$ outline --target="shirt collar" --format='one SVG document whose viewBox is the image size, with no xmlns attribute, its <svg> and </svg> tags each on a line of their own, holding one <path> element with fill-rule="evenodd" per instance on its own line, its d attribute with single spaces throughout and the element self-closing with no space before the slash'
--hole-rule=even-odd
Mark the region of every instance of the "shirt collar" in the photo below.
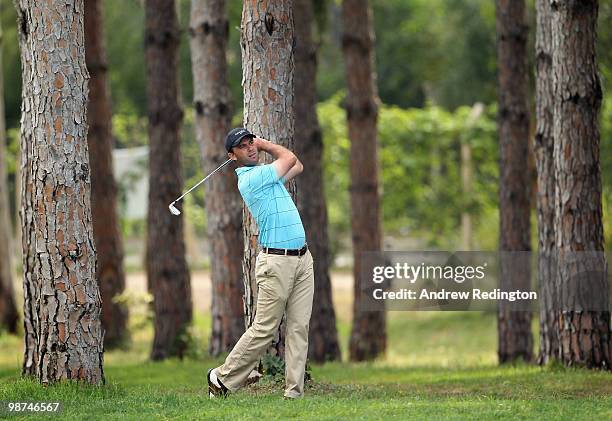
<svg viewBox="0 0 612 421">
<path fill-rule="evenodd" d="M 241 166 L 243 167 L 236 168 L 235 171 L 237 175 L 240 175 L 251 170 L 257 166 Z"/>
</svg>

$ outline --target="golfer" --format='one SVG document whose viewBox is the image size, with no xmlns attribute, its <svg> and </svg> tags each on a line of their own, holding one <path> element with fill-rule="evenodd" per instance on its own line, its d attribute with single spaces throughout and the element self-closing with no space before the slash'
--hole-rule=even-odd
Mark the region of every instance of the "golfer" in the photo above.
<svg viewBox="0 0 612 421">
<path fill-rule="evenodd" d="M 262 249 L 257 256 L 255 271 L 258 294 L 255 320 L 242 336 L 220 367 L 208 370 L 209 397 L 224 396 L 241 387 L 273 339 L 283 316 L 286 311 L 285 377 L 286 385 L 284 395 L 287 399 L 303 397 L 305 366 L 307 356 L 309 323 L 311 315 L 314 287 L 313 259 L 306 245 L 305 233 L 298 210 L 283 184 L 302 172 L 303 166 L 294 154 L 282 146 L 257 137 L 243 128 L 235 128 L 227 134 L 225 145 L 229 157 L 237 163 L 238 188 L 243 199 L 254 218 L 259 229 L 258 241 Z M 270 153 L 275 159 L 271 164 L 258 165 L 258 151 Z"/>
</svg>

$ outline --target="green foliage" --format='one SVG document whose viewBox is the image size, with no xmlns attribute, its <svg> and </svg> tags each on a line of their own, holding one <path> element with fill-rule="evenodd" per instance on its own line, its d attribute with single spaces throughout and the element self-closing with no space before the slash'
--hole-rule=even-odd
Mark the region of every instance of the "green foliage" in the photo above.
<svg viewBox="0 0 612 421">
<path fill-rule="evenodd" d="M 269 384 L 271 383 L 279 385 L 284 385 L 285 381 L 285 361 L 278 356 L 266 353 L 261 360 L 261 364 L 263 377 L 258 381 L 262 384 Z M 305 371 L 304 382 L 305 380 L 305 385 L 312 384 L 312 368 L 307 360 Z"/>
<path fill-rule="evenodd" d="M 15 127 L 19 124 L 21 97 L 21 76 L 20 55 L 16 27 L 17 16 L 13 1 L 9 0 L 0 0 L 0 24 L 1 28 L 0 32 L 1 36 L 2 71 L 3 81 L 0 82 L 4 84 L 5 115 L 7 128 Z"/>
<path fill-rule="evenodd" d="M 429 246 L 442 247 L 452 247 L 458 230 L 461 212 L 467 210 L 477 219 L 497 203 L 497 152 L 495 116 L 495 107 L 488 107 L 483 114 L 472 122 L 470 116 L 472 109 L 468 107 L 460 107 L 453 113 L 429 104 L 423 109 L 402 109 L 398 107 L 382 105 L 379 116 L 379 157 L 382 186 L 382 216 L 385 233 L 424 238 Z M 338 94 L 329 100 L 318 105 L 318 113 L 324 137 L 324 160 L 325 182 L 330 224 L 330 238 L 335 239 L 349 233 L 350 227 L 349 169 L 350 143 L 347 136 L 345 111 L 340 107 L 342 95 Z M 469 144 L 472 152 L 473 183 L 471 195 L 463 195 L 461 188 L 460 146 L 462 142 Z"/>
<path fill-rule="evenodd" d="M 379 126 L 383 224 L 387 234 L 422 238 L 431 247 L 453 247 L 457 243 L 460 212 L 467 209 L 473 214 L 477 247 L 494 250 L 497 245 L 497 154 L 494 107 L 490 107 L 472 126 L 467 123 L 471 105 L 477 101 L 492 105 L 496 98 L 495 3 L 489 0 L 387 0 L 372 3 L 376 40 L 377 85 L 384 104 L 380 111 Z M 333 253 L 337 253 L 350 232 L 349 163 L 350 143 L 346 134 L 345 114 L 340 106 L 345 74 L 341 51 L 341 2 L 334 0 L 314 0 L 316 21 L 314 38 L 319 44 L 317 92 L 324 101 L 318 105 L 325 141 L 325 159 L 324 166 Z M 144 50 L 144 2 L 140 0 L 109 0 L 104 3 L 105 33 L 113 109 L 113 130 L 117 148 L 146 145 L 148 141 Z M 18 223 L 14 205 L 15 172 L 19 147 L 19 119 L 21 79 L 15 8 L 11 0 L 0 0 L 3 35 L 3 64 L 8 137 L 7 164 L 14 223 Z M 612 159 L 612 98 L 608 92 L 612 75 L 612 4 L 601 1 L 599 13 L 598 51 L 605 98 L 601 121 L 601 163 L 603 179 L 604 231 L 608 248 L 612 242 Z M 178 0 L 177 5 L 181 29 L 180 76 L 185 115 L 181 136 L 184 186 L 188 189 L 202 178 L 199 148 L 194 136 L 192 101 L 192 71 L 189 59 L 189 26 L 190 0 Z M 230 87 L 234 104 L 234 126 L 242 123 L 242 103 L 240 33 L 242 1 L 229 0 L 226 5 L 230 29 L 227 55 Z M 198 237 L 206 234 L 206 225 L 204 188 L 199 188 L 185 199 L 185 212 Z M 461 141 L 472 145 L 474 180 L 472 195 L 461 195 L 459 148 Z M 123 221 L 124 234 L 144 234 L 144 221 Z M 528 0 L 531 46 L 535 27 L 533 0 Z"/>
<path fill-rule="evenodd" d="M 422 107 L 428 100 L 438 105 L 453 109 L 461 105 L 470 105 L 476 102 L 491 103 L 496 99 L 495 3 L 489 0 L 386 0 L 371 2 L 374 18 L 376 67 L 379 95 L 384 103 L 404 107 Z M 344 70 L 341 51 L 341 19 L 340 2 L 329 2 L 327 30 L 321 34 L 322 43 L 317 78 L 319 99 L 327 99 L 344 86 Z"/>
<path fill-rule="evenodd" d="M 148 123 L 146 117 L 142 117 L 132 111 L 124 111 L 118 110 L 113 113 L 112 120 L 112 128 L 115 144 L 115 148 L 129 148 L 133 147 L 144 146 L 148 144 L 148 140 L 147 127 Z"/>
<path fill-rule="evenodd" d="M 195 323 L 191 323 L 185 327 L 180 336 L 179 342 L 184 348 L 184 357 L 190 358 L 196 360 L 204 360 L 207 356 L 207 339 Z"/>
<path fill-rule="evenodd" d="M 154 320 L 153 299 L 153 295 L 148 292 L 139 293 L 128 290 L 121 294 L 119 299 L 127 304 L 127 305 L 130 310 L 130 328 L 131 334 L 135 334 L 142 329 L 144 329 L 147 325 L 152 324 Z"/>
<path fill-rule="evenodd" d="M 328 101 L 319 104 L 317 110 L 319 121 L 323 133 L 324 147 L 323 164 L 325 193 L 328 213 L 329 228 L 330 250 L 332 257 L 336 255 L 341 248 L 341 238 L 350 232 L 350 198 L 348 193 L 349 183 L 349 164 L 348 154 L 351 146 L 347 137 L 345 112 L 339 107 L 340 96 L 338 95 Z"/>
<path fill-rule="evenodd" d="M 414 28 L 431 42 L 421 51 L 425 55 L 424 66 L 421 74 L 430 92 L 429 96 L 437 103 L 451 109 L 463 105 L 470 105 L 476 102 L 491 103 L 496 100 L 495 9 L 494 2 L 487 0 L 438 0 L 436 7 L 426 1 L 420 1 L 422 8 L 418 24 L 422 25 L 421 30 Z M 428 19 L 431 9 L 440 11 L 433 14 L 432 19 Z"/>
<path fill-rule="evenodd" d="M 107 0 L 103 4 L 105 38 L 109 71 L 110 88 L 113 105 L 113 111 L 118 113 L 135 114 L 139 116 L 146 116 L 146 88 L 144 53 L 144 0 Z"/>
<path fill-rule="evenodd" d="M 122 237 L 125 238 L 132 238 L 136 237 L 141 238 L 145 238 L 146 234 L 146 220 L 141 218 L 135 219 L 125 217 L 121 217 L 120 221 Z M 119 192 L 119 202 L 125 202 L 124 192 L 120 187 Z"/>
<path fill-rule="evenodd" d="M 404 107 L 423 107 L 427 101 L 451 109 L 476 102 L 491 103 L 496 99 L 495 2 L 488 0 L 387 0 L 372 2 L 376 40 L 376 66 L 380 96 L 384 103 Z M 104 4 L 105 34 L 111 91 L 115 112 L 147 116 L 144 46 L 144 0 L 107 0 Z M 314 0 L 316 27 L 315 40 L 320 41 L 317 91 L 320 99 L 328 99 L 344 86 L 345 73 L 341 51 L 341 1 Z M 15 127 L 19 123 L 21 83 L 15 9 L 12 0 L 0 0 L 1 24 L 4 31 L 3 62 L 6 110 L 8 127 Z M 238 0 L 227 0 L 226 5 L 230 28 L 227 56 L 230 88 L 235 108 L 239 115 L 242 107 L 240 28 L 242 2 Z M 190 0 L 179 0 L 177 4 L 181 33 L 180 59 L 179 68 L 182 95 L 184 104 L 192 104 L 193 86 L 189 49 L 189 30 Z M 601 2 L 598 32 L 598 47 L 604 86 L 608 86 L 612 76 L 612 7 L 609 2 Z M 529 0 L 530 46 L 532 52 L 535 19 L 533 0 Z"/>
<path fill-rule="evenodd" d="M 283 359 L 275 355 L 270 354 L 266 353 L 263 357 L 261 361 L 263 374 L 275 380 L 276 381 L 284 379 L 285 367 L 285 363 Z"/>
</svg>

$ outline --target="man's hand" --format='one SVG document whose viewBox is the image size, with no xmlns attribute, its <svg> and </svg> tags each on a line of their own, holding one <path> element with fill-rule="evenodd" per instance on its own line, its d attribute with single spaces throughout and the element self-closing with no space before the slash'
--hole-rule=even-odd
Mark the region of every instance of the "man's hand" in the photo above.
<svg viewBox="0 0 612 421">
<path fill-rule="evenodd" d="M 267 150 L 268 146 L 271 142 L 262 138 L 256 137 L 252 140 L 255 147 L 256 146 L 258 151 L 263 151 L 268 152 Z"/>
</svg>

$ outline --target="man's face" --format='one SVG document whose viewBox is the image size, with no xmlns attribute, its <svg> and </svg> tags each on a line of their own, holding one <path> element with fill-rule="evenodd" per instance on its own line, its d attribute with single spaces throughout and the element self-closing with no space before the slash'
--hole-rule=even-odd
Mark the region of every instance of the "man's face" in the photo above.
<svg viewBox="0 0 612 421">
<path fill-rule="evenodd" d="M 257 147 L 254 144 L 254 138 L 250 137 L 245 137 L 241 139 L 239 144 L 233 147 L 231 151 L 227 154 L 230 158 L 235 160 L 241 166 L 252 166 L 257 165 L 259 160 Z"/>
</svg>

